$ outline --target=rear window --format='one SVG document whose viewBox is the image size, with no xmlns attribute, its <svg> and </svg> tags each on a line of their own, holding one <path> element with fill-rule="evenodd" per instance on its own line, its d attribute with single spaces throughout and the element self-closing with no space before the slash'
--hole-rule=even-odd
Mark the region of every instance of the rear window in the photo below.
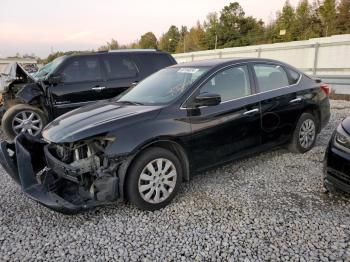
<svg viewBox="0 0 350 262">
<path fill-rule="evenodd" d="M 299 81 L 300 75 L 301 74 L 291 69 L 288 69 L 288 72 L 290 76 L 289 82 L 292 86 L 292 84 L 296 84 Z"/>
<path fill-rule="evenodd" d="M 134 62 L 130 57 L 131 56 L 120 54 L 115 54 L 111 55 L 107 55 L 102 57 L 103 64 L 106 71 L 107 79 L 110 80 L 124 78 L 131 78 L 137 76 L 138 72 L 137 68 Z"/>
<path fill-rule="evenodd" d="M 168 56 L 170 55 L 159 53 L 142 53 L 136 55 L 138 58 L 142 67 L 141 69 L 144 73 L 145 75 L 149 75 L 154 73 L 155 72 L 159 71 L 159 70 L 172 65 L 176 63 Z"/>
</svg>

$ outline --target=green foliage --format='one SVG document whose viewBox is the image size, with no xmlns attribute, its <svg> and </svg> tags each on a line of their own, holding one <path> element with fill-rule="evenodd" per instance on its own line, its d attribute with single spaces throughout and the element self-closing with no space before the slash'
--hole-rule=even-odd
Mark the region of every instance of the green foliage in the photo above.
<svg viewBox="0 0 350 262">
<path fill-rule="evenodd" d="M 342 34 L 346 34 L 350 33 L 350 0 L 341 0 L 338 6 L 338 14 L 336 23 L 337 25 L 337 33 Z"/>
<path fill-rule="evenodd" d="M 203 23 L 198 22 L 195 26 L 189 28 L 185 26 L 178 27 L 173 25 L 162 35 L 158 41 L 154 33 L 148 32 L 141 36 L 140 41 L 136 41 L 127 45 L 120 46 L 117 41 L 113 39 L 97 49 L 103 51 L 121 48 L 157 48 L 172 53 L 188 52 L 211 49 L 281 42 L 301 40 L 337 34 L 341 34 L 350 33 L 350 0 L 299 0 L 299 4 L 295 7 L 290 4 L 289 0 L 286 0 L 284 6 L 276 15 L 276 19 L 268 24 L 264 24 L 263 21 L 250 16 L 246 16 L 245 12 L 238 2 L 233 2 L 224 7 L 219 13 L 209 13 Z M 66 54 L 78 53 L 76 52 L 56 52 L 48 57 L 46 62 L 50 62 L 57 57 Z"/>
<path fill-rule="evenodd" d="M 332 35 L 336 33 L 336 19 L 337 15 L 336 4 L 336 0 L 324 0 L 324 2 L 320 5 L 319 10 L 320 17 L 323 27 L 323 36 L 328 36 Z"/>
<path fill-rule="evenodd" d="M 306 40 L 315 37 L 319 37 L 321 33 L 321 28 L 320 24 L 321 24 L 319 19 L 317 16 L 317 12 L 315 4 L 314 6 L 310 5 L 308 0 L 301 0 L 296 10 L 294 26 L 293 29 L 295 37 L 298 40 Z"/>
<path fill-rule="evenodd" d="M 166 33 L 162 35 L 161 40 L 160 38 L 159 45 L 160 49 L 166 51 L 170 53 L 175 53 L 176 49 L 181 37 L 181 35 L 178 28 L 176 26 L 172 25 Z"/>
<path fill-rule="evenodd" d="M 143 35 L 142 35 L 139 43 L 139 47 L 145 49 L 157 49 L 158 46 L 157 39 L 153 32 L 149 32 Z"/>
<path fill-rule="evenodd" d="M 190 52 L 204 50 L 205 48 L 202 44 L 202 40 L 205 34 L 205 32 L 202 25 L 198 22 L 197 21 L 197 26 L 191 28 L 189 32 L 188 32 L 186 27 L 182 28 L 181 33 L 181 38 L 177 46 L 176 51 L 178 53 L 186 52 Z"/>
<path fill-rule="evenodd" d="M 104 45 L 98 48 L 98 51 L 103 51 L 114 50 L 119 49 L 119 45 L 117 41 L 118 40 L 112 39 L 111 40 L 111 41 L 106 43 L 106 45 Z"/>
<path fill-rule="evenodd" d="M 220 23 L 218 16 L 218 14 L 214 12 L 207 15 L 207 18 L 203 25 L 205 33 L 203 38 L 201 42 L 203 46 L 207 49 L 215 49 L 217 41 L 216 41 L 218 37 L 217 37 L 219 29 Z"/>
</svg>

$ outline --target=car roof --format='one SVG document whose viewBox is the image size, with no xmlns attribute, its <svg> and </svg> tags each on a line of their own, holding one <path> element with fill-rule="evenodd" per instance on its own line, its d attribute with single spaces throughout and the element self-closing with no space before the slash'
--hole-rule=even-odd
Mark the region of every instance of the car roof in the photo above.
<svg viewBox="0 0 350 262">
<path fill-rule="evenodd" d="M 190 62 L 180 63 L 176 65 L 172 66 L 173 67 L 206 67 L 213 68 L 218 66 L 222 66 L 228 64 L 238 63 L 249 62 L 270 62 L 287 65 L 286 64 L 280 61 L 270 59 L 260 58 L 230 58 L 228 59 L 218 59 L 202 60 Z"/>
<path fill-rule="evenodd" d="M 140 53 L 145 54 L 143 53 L 152 54 L 162 54 L 171 55 L 168 53 L 160 50 L 154 49 L 117 49 L 115 50 L 104 51 L 90 52 L 84 52 L 67 55 L 65 56 L 70 57 L 72 57 L 92 55 L 110 54 L 117 53 L 140 54 Z"/>
</svg>

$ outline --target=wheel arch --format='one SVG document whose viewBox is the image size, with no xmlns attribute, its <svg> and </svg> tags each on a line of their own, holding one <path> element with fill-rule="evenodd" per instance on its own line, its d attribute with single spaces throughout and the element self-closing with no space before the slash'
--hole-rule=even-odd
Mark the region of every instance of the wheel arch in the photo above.
<svg viewBox="0 0 350 262">
<path fill-rule="evenodd" d="M 317 133 L 320 133 L 321 129 L 321 112 L 319 108 L 315 105 L 310 105 L 306 107 L 304 111 L 300 114 L 299 119 L 303 113 L 309 113 L 313 115 L 316 119 L 317 123 Z"/>
<path fill-rule="evenodd" d="M 168 150 L 175 154 L 179 159 L 183 168 L 183 181 L 190 181 L 190 168 L 188 156 L 186 151 L 184 147 L 178 142 L 172 139 L 160 138 L 147 143 L 139 147 L 137 151 L 129 157 L 129 159 L 119 168 L 120 190 L 120 194 L 123 200 L 126 196 L 126 181 L 130 168 L 133 163 L 142 152 L 147 149 L 153 147 L 160 147 Z"/>
</svg>

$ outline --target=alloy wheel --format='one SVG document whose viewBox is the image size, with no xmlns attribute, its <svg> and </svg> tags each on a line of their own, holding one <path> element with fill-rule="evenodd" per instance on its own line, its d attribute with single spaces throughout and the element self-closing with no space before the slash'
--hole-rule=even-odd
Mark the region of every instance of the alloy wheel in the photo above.
<svg viewBox="0 0 350 262">
<path fill-rule="evenodd" d="M 12 128 L 16 134 L 25 133 L 27 133 L 33 136 L 37 136 L 41 131 L 43 127 L 43 123 L 41 117 L 35 112 L 29 110 L 25 110 L 20 112 L 16 114 L 12 122 Z"/>
<path fill-rule="evenodd" d="M 314 142 L 314 141 L 316 134 L 316 129 L 314 121 L 310 119 L 306 119 L 302 124 L 300 128 L 299 135 L 299 141 L 301 146 L 305 149 L 307 149 L 311 147 Z"/>
<path fill-rule="evenodd" d="M 163 158 L 160 158 L 153 160 L 146 165 L 140 175 L 138 185 L 138 189 L 141 196 L 145 201 L 149 203 L 156 204 L 160 203 L 166 200 L 171 194 L 174 190 L 176 185 L 177 175 L 177 171 L 173 162 L 167 159 Z"/>
</svg>

